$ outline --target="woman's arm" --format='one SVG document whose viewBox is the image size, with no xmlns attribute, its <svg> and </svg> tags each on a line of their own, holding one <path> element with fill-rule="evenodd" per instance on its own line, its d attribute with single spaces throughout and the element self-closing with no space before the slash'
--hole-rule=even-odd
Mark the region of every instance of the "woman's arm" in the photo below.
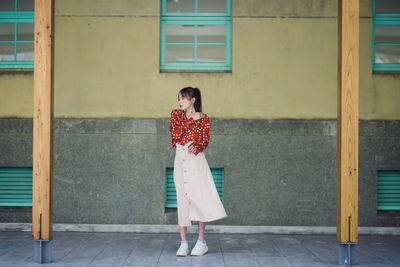
<svg viewBox="0 0 400 267">
<path fill-rule="evenodd" d="M 210 120 L 208 116 L 204 115 L 203 121 L 203 125 L 202 130 L 200 135 L 199 140 L 193 142 L 190 146 L 191 147 L 193 151 L 191 152 L 194 153 L 196 155 L 201 152 L 205 150 L 209 143 L 210 137 L 210 129 L 211 125 L 210 124 Z"/>
<path fill-rule="evenodd" d="M 170 131 L 172 139 L 172 146 L 175 147 L 176 143 L 177 143 L 182 139 L 182 135 L 184 134 L 188 127 L 187 119 L 186 122 L 183 118 L 185 115 L 183 111 L 178 109 L 174 109 L 176 110 L 172 110 L 171 114 L 170 125 Z"/>
<path fill-rule="evenodd" d="M 181 126 L 181 122 L 178 115 L 179 110 L 172 110 L 171 113 L 170 125 L 169 127 L 172 139 L 172 146 L 175 147 L 177 142 L 178 143 L 181 139 L 182 135 Z"/>
</svg>

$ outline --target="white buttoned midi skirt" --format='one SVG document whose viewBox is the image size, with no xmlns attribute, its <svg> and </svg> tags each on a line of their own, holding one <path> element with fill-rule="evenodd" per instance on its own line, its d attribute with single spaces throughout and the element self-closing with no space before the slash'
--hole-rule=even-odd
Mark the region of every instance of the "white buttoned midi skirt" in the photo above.
<svg viewBox="0 0 400 267">
<path fill-rule="evenodd" d="M 174 164 L 174 180 L 177 196 L 177 204 L 178 222 L 179 226 L 190 226 L 193 221 L 208 222 L 213 221 L 227 217 L 227 215 L 220 199 L 207 161 L 203 152 L 199 152 L 197 156 L 187 150 L 192 141 L 183 146 L 176 143 L 176 154 Z"/>
</svg>

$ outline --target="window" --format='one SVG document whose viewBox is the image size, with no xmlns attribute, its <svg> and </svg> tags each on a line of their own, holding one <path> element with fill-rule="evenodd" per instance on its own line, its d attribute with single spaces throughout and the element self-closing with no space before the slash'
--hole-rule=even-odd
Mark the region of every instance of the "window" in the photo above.
<svg viewBox="0 0 400 267">
<path fill-rule="evenodd" d="M 400 71 L 400 0 L 374 0 L 373 9 L 373 71 Z"/>
<path fill-rule="evenodd" d="M 400 211 L 400 171 L 378 171 L 378 187 L 377 185 L 378 192 L 377 196 L 378 202 L 378 211 Z"/>
<path fill-rule="evenodd" d="M 0 0 L 0 68 L 33 68 L 34 34 L 34 0 Z"/>
<path fill-rule="evenodd" d="M 166 168 L 166 190 L 165 207 L 168 208 L 177 208 L 177 199 L 173 175 L 173 168 Z M 215 184 L 217 191 L 222 203 L 224 203 L 224 169 L 222 168 L 211 168 L 211 172 L 214 179 Z"/>
<path fill-rule="evenodd" d="M 0 167 L 0 206 L 32 206 L 32 167 Z"/>
<path fill-rule="evenodd" d="M 160 70 L 231 70 L 231 33 L 232 21 L 231 0 L 161 0 L 160 59 Z"/>
</svg>

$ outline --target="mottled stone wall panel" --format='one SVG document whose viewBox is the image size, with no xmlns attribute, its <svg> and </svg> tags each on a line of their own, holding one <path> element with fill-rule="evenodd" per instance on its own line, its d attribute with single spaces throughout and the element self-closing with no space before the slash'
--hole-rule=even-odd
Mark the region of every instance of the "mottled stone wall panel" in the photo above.
<svg viewBox="0 0 400 267">
<path fill-rule="evenodd" d="M 225 171 L 225 202 L 228 218 L 215 223 L 238 225 L 280 225 L 335 226 L 336 219 L 336 120 L 228 120 L 216 119 L 211 121 L 212 126 L 211 141 L 206 151 L 206 156 L 211 167 L 223 167 Z M 165 167 L 173 167 L 174 151 L 170 146 L 170 138 L 168 130 L 169 121 L 165 119 L 55 119 L 54 223 L 167 224 L 176 223 L 176 213 L 172 211 L 165 212 L 164 206 L 165 184 Z M 360 121 L 359 198 L 359 208 L 360 226 L 391 226 L 400 225 L 400 216 L 377 215 L 377 170 L 392 169 L 400 170 L 400 121 Z M 32 161 L 32 124 L 30 119 L 0 119 L 0 166 L 30 166 Z M 0 213 L 0 222 L 30 222 L 30 209 L 9 209 L 1 208 Z"/>
</svg>

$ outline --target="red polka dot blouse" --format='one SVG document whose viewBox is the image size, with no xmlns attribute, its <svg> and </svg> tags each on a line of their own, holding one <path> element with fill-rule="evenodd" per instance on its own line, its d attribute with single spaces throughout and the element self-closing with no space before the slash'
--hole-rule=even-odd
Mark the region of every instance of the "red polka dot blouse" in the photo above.
<svg viewBox="0 0 400 267">
<path fill-rule="evenodd" d="M 176 143 L 184 146 L 186 144 L 191 141 L 195 141 L 189 146 L 193 146 L 195 149 L 195 155 L 203 151 L 208 145 L 210 137 L 210 120 L 208 116 L 203 113 L 203 117 L 199 119 L 195 120 L 192 118 L 187 118 L 183 110 L 176 109 L 171 112 L 170 128 L 170 132 L 172 137 L 172 146 L 175 147 Z"/>
</svg>

